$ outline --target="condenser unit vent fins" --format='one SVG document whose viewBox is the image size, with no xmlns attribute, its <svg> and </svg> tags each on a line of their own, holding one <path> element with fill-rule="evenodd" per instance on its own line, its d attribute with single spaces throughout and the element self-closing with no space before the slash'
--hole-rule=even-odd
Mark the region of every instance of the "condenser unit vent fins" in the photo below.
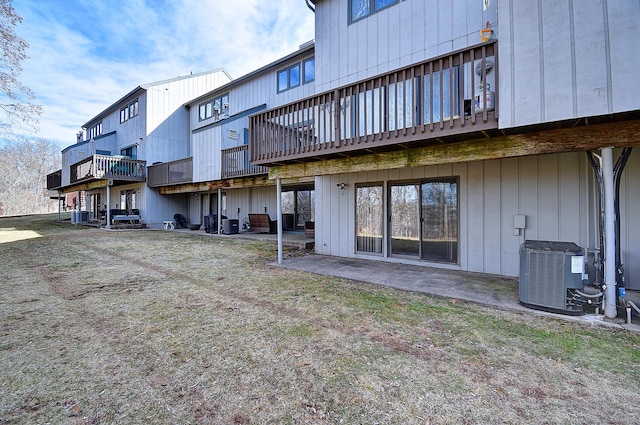
<svg viewBox="0 0 640 425">
<path fill-rule="evenodd" d="M 520 275 L 519 290 L 521 303 L 529 307 L 570 314 L 580 314 L 581 312 L 567 302 L 567 289 L 583 289 L 583 273 L 579 266 L 584 263 L 584 250 L 574 243 L 570 242 L 527 241 L 520 247 Z"/>
</svg>

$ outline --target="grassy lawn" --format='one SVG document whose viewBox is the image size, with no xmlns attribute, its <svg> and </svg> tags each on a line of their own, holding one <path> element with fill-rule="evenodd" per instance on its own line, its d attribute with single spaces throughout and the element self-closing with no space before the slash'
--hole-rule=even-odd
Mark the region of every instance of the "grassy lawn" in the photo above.
<svg viewBox="0 0 640 425">
<path fill-rule="evenodd" d="M 276 245 L 269 243 L 164 231 L 110 232 L 55 222 L 56 215 L 0 218 L 0 424 L 507 424 L 640 424 L 640 335 L 611 328 L 603 328 L 533 315 L 497 311 L 479 306 L 275 267 Z M 303 254 L 292 250 L 284 256 Z"/>
</svg>

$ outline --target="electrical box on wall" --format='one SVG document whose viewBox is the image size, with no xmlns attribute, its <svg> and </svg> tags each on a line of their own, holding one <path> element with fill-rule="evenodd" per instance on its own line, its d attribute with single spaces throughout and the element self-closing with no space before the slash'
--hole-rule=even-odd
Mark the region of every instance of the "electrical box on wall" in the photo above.
<svg viewBox="0 0 640 425">
<path fill-rule="evenodd" d="M 514 215 L 514 235 L 516 236 L 520 236 L 522 231 L 526 228 L 526 215 L 516 214 L 518 215 Z"/>
</svg>

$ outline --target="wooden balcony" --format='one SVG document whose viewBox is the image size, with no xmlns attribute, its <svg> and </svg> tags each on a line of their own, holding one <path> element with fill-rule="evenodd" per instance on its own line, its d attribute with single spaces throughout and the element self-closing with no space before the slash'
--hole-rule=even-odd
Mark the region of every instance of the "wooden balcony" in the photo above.
<svg viewBox="0 0 640 425">
<path fill-rule="evenodd" d="M 268 168 L 264 166 L 254 165 L 249 161 L 249 155 L 248 144 L 221 150 L 222 168 L 221 174 L 222 178 L 233 178 L 258 175 L 268 173 Z"/>
<path fill-rule="evenodd" d="M 345 86 L 263 112 L 250 117 L 250 161 L 257 165 L 278 165 L 393 150 L 398 148 L 459 141 L 478 137 L 498 128 L 498 91 L 497 46 L 494 41 L 448 54 L 373 78 Z M 486 80 L 491 84 L 481 84 Z"/>
<path fill-rule="evenodd" d="M 62 183 L 62 170 L 59 170 L 47 175 L 47 184 L 46 188 L 49 190 L 57 189 L 57 188 L 61 187 Z"/>
<path fill-rule="evenodd" d="M 116 182 L 146 181 L 146 161 L 136 160 L 120 156 L 111 156 L 96 154 L 91 156 L 70 166 L 70 183 L 73 184 L 91 181 L 92 180 L 103 180 L 107 179 Z"/>
<path fill-rule="evenodd" d="M 174 161 L 153 165 L 149 167 L 149 177 L 147 185 L 150 187 L 159 187 L 193 182 L 193 159 L 190 157 Z"/>
</svg>

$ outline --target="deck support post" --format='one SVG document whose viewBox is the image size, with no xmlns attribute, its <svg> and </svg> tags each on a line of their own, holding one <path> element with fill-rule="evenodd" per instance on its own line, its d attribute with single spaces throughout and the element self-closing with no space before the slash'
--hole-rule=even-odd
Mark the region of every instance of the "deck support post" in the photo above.
<svg viewBox="0 0 640 425">
<path fill-rule="evenodd" d="M 110 209 L 110 188 L 111 186 L 108 181 L 106 188 L 106 228 L 108 229 L 112 228 L 110 226 L 111 219 Z"/>
<path fill-rule="evenodd" d="M 281 179 L 279 176 L 277 179 L 277 197 L 276 201 L 277 209 L 277 233 L 278 239 L 277 243 L 278 247 L 278 264 L 282 264 L 283 260 L 283 234 L 282 211 L 282 204 L 281 200 L 282 184 Z"/>
<path fill-rule="evenodd" d="M 615 232 L 614 191 L 613 158 L 613 147 L 601 148 L 602 165 L 601 166 L 603 178 L 604 206 L 605 219 L 604 232 L 605 237 L 604 256 L 604 282 L 606 286 L 605 293 L 605 304 L 604 309 L 605 317 L 610 318 L 615 318 L 617 313 L 616 300 L 616 295 Z"/>
</svg>

